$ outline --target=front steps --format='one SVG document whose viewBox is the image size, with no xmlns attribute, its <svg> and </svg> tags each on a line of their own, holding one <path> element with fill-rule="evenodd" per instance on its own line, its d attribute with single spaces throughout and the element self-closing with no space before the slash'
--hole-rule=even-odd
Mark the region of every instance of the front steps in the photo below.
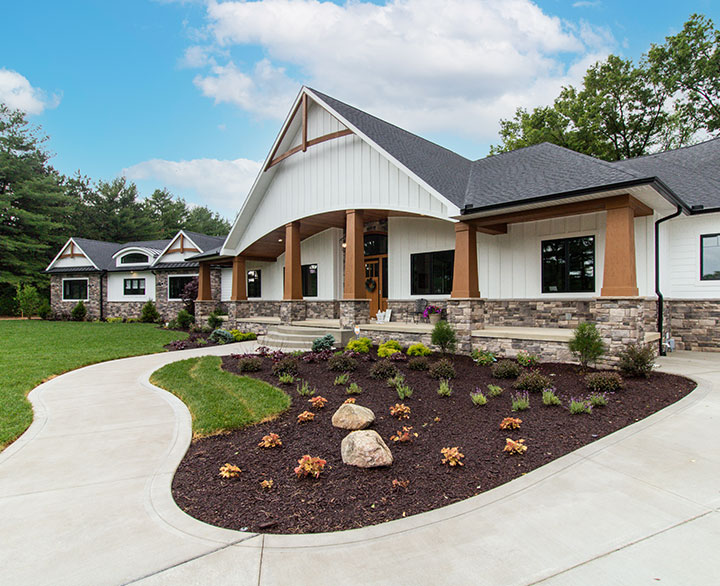
<svg viewBox="0 0 720 586">
<path fill-rule="evenodd" d="M 259 344 L 272 348 L 290 352 L 299 350 L 304 351 L 311 350 L 313 341 L 317 338 L 329 334 L 333 335 L 336 347 L 344 346 L 353 336 L 352 330 L 329 326 L 320 327 L 316 326 L 296 324 L 292 325 L 276 325 L 268 326 L 268 333 L 259 339 Z"/>
</svg>

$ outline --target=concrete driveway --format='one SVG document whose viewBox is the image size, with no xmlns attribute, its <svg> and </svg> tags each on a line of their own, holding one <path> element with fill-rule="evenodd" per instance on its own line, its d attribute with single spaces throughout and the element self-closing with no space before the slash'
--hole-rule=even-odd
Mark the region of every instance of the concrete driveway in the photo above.
<svg viewBox="0 0 720 586">
<path fill-rule="evenodd" d="M 172 475 L 191 439 L 189 412 L 178 399 L 146 382 L 150 373 L 169 362 L 197 355 L 247 351 L 254 343 L 239 345 L 130 358 L 95 365 L 62 375 L 36 388 L 30 395 L 35 411 L 35 422 L 17 442 L 0 454 L 0 584 L 144 584 L 325 585 L 349 584 L 518 585 L 641 584 L 706 585 L 720 583 L 720 514 L 720 355 L 681 353 L 660 360 L 661 370 L 692 376 L 700 385 L 690 396 L 647 419 L 600 440 L 504 486 L 446 508 L 373 527 L 337 533 L 299 536 L 257 535 L 215 528 L 190 518 L 177 508 L 169 494 Z"/>
</svg>

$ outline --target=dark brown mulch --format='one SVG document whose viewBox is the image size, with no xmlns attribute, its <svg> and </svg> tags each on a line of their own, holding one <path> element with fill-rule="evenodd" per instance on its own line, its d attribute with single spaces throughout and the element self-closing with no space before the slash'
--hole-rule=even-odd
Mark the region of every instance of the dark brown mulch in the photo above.
<svg viewBox="0 0 720 586">
<path fill-rule="evenodd" d="M 203 347 L 215 346 L 219 344 L 209 340 L 209 333 L 201 332 L 193 332 L 188 335 L 188 338 L 181 340 L 177 340 L 165 345 L 164 348 L 170 351 L 193 349 Z M 176 331 L 187 331 L 185 330 L 173 330 Z"/>
<path fill-rule="evenodd" d="M 223 527 L 270 533 L 310 533 L 342 530 L 376 524 L 438 508 L 492 489 L 653 413 L 687 395 L 696 385 L 684 377 L 655 373 L 648 379 L 626 379 L 624 390 L 610 395 L 608 407 L 594 409 L 590 415 L 571 415 L 567 408 L 569 398 L 589 395 L 576 365 L 550 363 L 538 366 L 541 372 L 552 376 L 563 407 L 543 407 L 539 393 L 531 394 L 531 409 L 517 413 L 511 412 L 512 381 L 492 379 L 489 368 L 476 366 L 467 355 L 452 358 L 458 375 L 452 382 L 452 397 L 437 396 L 438 383 L 425 373 L 409 370 L 406 363 L 397 364 L 414 390 L 414 395 L 403 402 L 412 409 L 410 420 L 401 422 L 389 415 L 389 407 L 398 402 L 395 390 L 368 376 L 371 362 L 363 362 L 351 376 L 365 391 L 356 397 L 358 404 L 374 410 L 377 420 L 371 427 L 383 437 L 393 453 L 394 463 L 390 468 L 360 469 L 342 464 L 339 445 L 348 432 L 331 426 L 331 415 L 348 397 L 344 387 L 332 385 L 337 373 L 328 370 L 327 363 L 301 364 L 300 375 L 309 381 L 328 402 L 311 423 L 297 424 L 297 414 L 311 408 L 307 397 L 299 397 L 294 385 L 283 387 L 294 398 L 290 410 L 273 421 L 228 434 L 194 440 L 177 472 L 172 487 L 175 500 L 185 512 L 207 523 Z M 292 470 L 305 453 L 328 460 L 320 479 L 297 478 Z M 468 394 L 477 387 L 485 390 L 488 383 L 501 385 L 506 391 L 482 407 L 473 406 Z M 465 456 L 463 468 L 441 465 L 441 448 L 457 446 Z M 507 438 L 525 439 L 528 451 L 520 457 L 502 453 Z M 406 424 L 419 434 L 412 443 L 394 443 L 389 438 Z M 278 432 L 284 444 L 280 448 L 264 449 L 257 446 L 263 435 Z M 222 479 L 218 469 L 227 462 L 243 469 L 239 479 Z M 521 430 L 500 431 L 499 422 L 508 415 L 522 418 Z M 264 358 L 263 370 L 253 375 L 277 385 L 269 358 Z M 236 359 L 224 357 L 224 369 L 236 371 Z M 261 489 L 261 480 L 273 479 L 273 489 Z M 393 480 L 408 481 L 407 488 L 393 487 Z"/>
</svg>

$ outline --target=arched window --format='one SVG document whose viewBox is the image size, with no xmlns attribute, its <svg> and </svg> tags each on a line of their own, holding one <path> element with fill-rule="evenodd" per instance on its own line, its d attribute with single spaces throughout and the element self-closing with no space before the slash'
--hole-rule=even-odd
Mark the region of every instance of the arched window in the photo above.
<svg viewBox="0 0 720 586">
<path fill-rule="evenodd" d="M 121 257 L 120 262 L 122 264 L 131 264 L 148 263 L 148 256 L 144 254 L 140 253 L 130 253 Z"/>
</svg>

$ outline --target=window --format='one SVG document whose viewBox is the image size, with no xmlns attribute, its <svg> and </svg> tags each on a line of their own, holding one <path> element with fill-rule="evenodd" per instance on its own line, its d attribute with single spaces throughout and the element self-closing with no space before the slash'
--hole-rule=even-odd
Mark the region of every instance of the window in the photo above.
<svg viewBox="0 0 720 586">
<path fill-rule="evenodd" d="M 411 255 L 411 295 L 439 295 L 450 294 L 452 287 L 454 259 L 454 250 L 414 254 Z"/>
<path fill-rule="evenodd" d="M 175 300 L 181 299 L 181 295 L 185 286 L 196 278 L 195 276 L 168 276 L 168 299 Z"/>
<path fill-rule="evenodd" d="M 364 255 L 367 256 L 380 255 L 387 254 L 387 249 L 388 239 L 387 234 L 377 233 L 364 234 Z"/>
<path fill-rule="evenodd" d="M 128 296 L 135 295 L 145 295 L 145 278 L 131 278 L 129 279 L 124 279 L 124 285 L 123 289 L 124 295 Z"/>
<path fill-rule="evenodd" d="M 257 298 L 261 297 L 261 270 L 258 269 L 254 270 L 247 270 L 247 297 Z"/>
<path fill-rule="evenodd" d="M 595 291 L 594 265 L 595 259 L 595 248 L 594 235 L 581 237 L 546 241 L 541 242 L 542 268 L 542 293 L 558 293 L 591 292 Z"/>
<path fill-rule="evenodd" d="M 148 256 L 144 254 L 140 253 L 130 253 L 125 255 L 120 258 L 120 264 L 127 264 L 148 263 Z"/>
<path fill-rule="evenodd" d="M 701 280 L 720 280 L 720 234 L 711 234 L 709 235 L 701 235 Z"/>
<path fill-rule="evenodd" d="M 74 301 L 84 300 L 83 301 L 88 300 L 88 279 L 64 279 L 62 283 L 63 285 L 63 300 Z"/>
<path fill-rule="evenodd" d="M 318 282 L 317 278 L 318 266 L 317 264 L 311 264 L 307 265 L 302 265 L 301 269 L 302 281 L 302 293 L 303 297 L 317 297 L 318 293 Z"/>
</svg>

